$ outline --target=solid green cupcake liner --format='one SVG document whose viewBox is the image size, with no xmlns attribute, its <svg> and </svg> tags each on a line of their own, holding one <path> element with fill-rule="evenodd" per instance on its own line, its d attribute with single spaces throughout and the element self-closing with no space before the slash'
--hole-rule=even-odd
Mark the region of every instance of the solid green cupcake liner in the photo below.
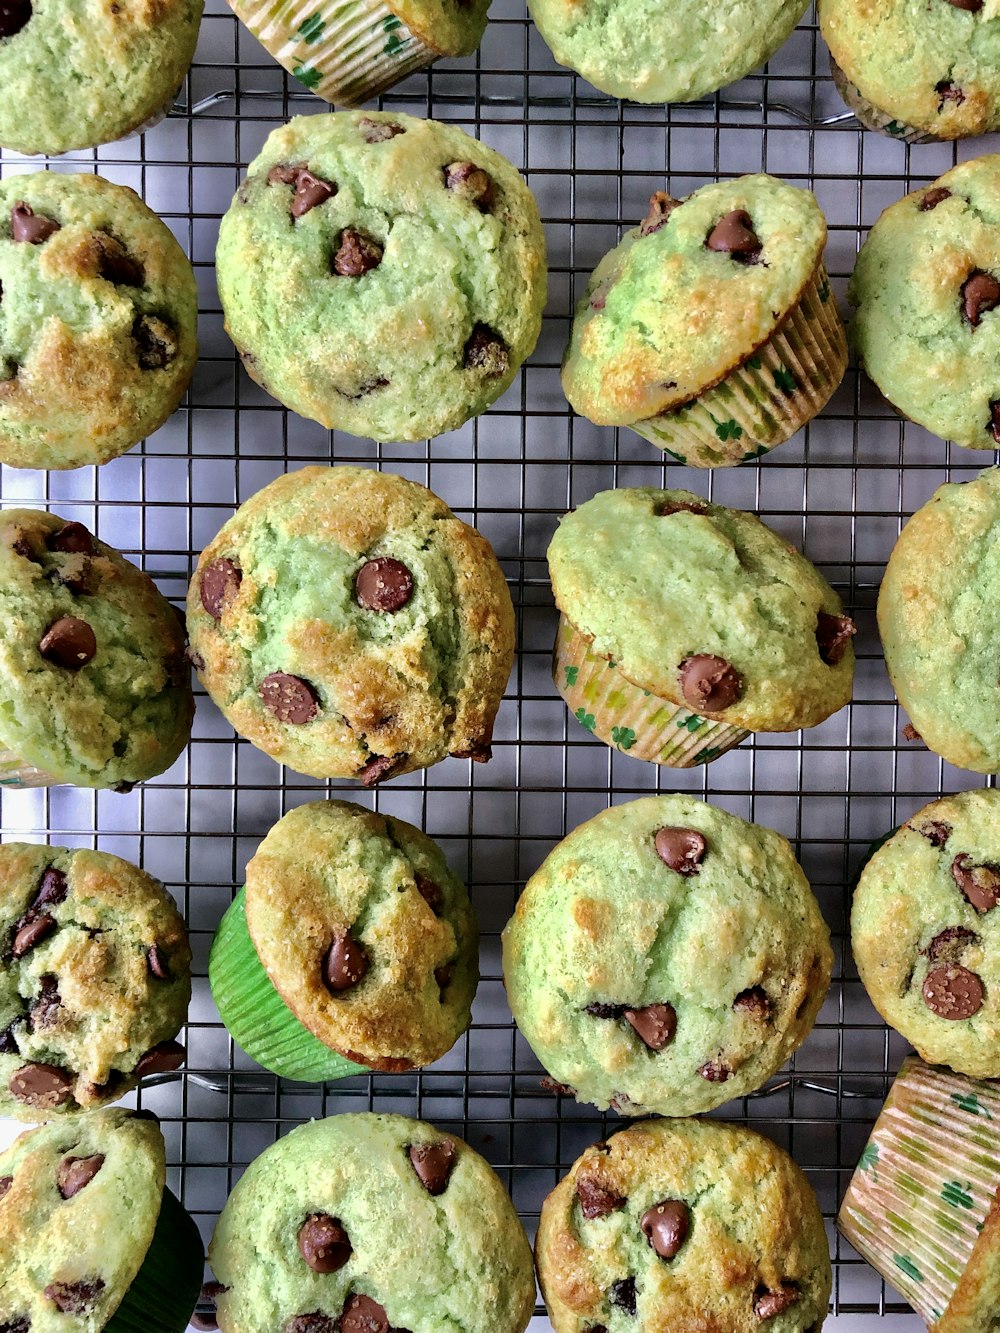
<svg viewBox="0 0 1000 1333">
<path fill-rule="evenodd" d="M 153 1237 L 142 1264 L 115 1313 L 105 1327 L 106 1333 L 183 1333 L 199 1299 L 204 1269 L 204 1250 L 197 1226 L 186 1210 L 169 1189 L 165 1187 Z"/>
<path fill-rule="evenodd" d="M 851 82 L 831 54 L 830 67 L 834 84 L 844 101 L 863 127 L 886 135 L 901 142 L 913 144 L 940 141 L 937 136 L 899 120 L 881 110 L 865 98 L 855 84 Z"/>
<path fill-rule="evenodd" d="M 324 1044 L 290 1010 L 270 980 L 251 939 L 245 918 L 245 886 L 234 900 L 221 921 L 212 946 L 209 963 L 209 977 L 212 994 L 225 1027 L 242 1050 L 264 1068 L 283 1077 L 308 1082 L 325 1082 L 371 1072 L 368 1067 L 353 1062 Z"/>
</svg>

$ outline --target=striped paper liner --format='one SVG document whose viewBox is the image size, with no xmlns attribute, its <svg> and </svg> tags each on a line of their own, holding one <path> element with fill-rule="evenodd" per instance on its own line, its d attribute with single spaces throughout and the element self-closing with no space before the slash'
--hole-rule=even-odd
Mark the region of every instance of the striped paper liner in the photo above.
<svg viewBox="0 0 1000 1333">
<path fill-rule="evenodd" d="M 858 88 L 849 79 L 831 54 L 830 67 L 833 81 L 843 99 L 863 127 L 886 135 L 891 138 L 911 144 L 937 142 L 939 137 L 910 125 L 882 111 L 864 97 Z"/>
</svg>

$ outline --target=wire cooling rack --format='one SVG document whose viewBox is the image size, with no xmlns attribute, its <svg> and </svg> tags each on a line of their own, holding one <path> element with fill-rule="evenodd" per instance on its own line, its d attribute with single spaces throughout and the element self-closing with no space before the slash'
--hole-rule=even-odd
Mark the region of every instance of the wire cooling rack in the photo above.
<svg viewBox="0 0 1000 1333">
<path fill-rule="evenodd" d="M 180 605 L 195 557 L 239 503 L 283 471 L 316 462 L 362 462 L 425 482 L 491 540 L 505 568 L 518 612 L 520 653 L 499 717 L 491 765 L 452 760 L 369 793 L 292 774 L 238 740 L 202 694 L 191 747 L 166 775 L 124 796 L 62 788 L 0 795 L 3 836 L 106 848 L 142 864 L 174 892 L 192 929 L 196 977 L 185 1072 L 143 1088 L 140 1099 L 162 1118 L 174 1186 L 207 1237 L 244 1165 L 299 1121 L 351 1109 L 397 1110 L 459 1132 L 495 1165 L 532 1233 L 542 1199 L 581 1150 L 606 1132 L 609 1118 L 543 1090 L 539 1066 L 513 1027 L 500 984 L 499 935 L 521 887 L 559 837 L 607 805 L 655 791 L 686 790 L 789 836 L 819 897 L 839 950 L 834 983 L 814 1034 L 763 1094 L 725 1105 L 719 1115 L 757 1124 L 795 1155 L 820 1195 L 837 1268 L 831 1329 L 859 1333 L 881 1316 L 895 1333 L 922 1325 L 835 1232 L 831 1219 L 905 1047 L 876 1017 L 855 975 L 846 941 L 850 880 L 867 844 L 938 794 L 978 783 L 906 739 L 877 645 L 873 611 L 880 575 L 902 522 L 946 478 L 969 478 L 993 456 L 954 449 L 898 417 L 853 367 L 823 416 L 761 463 L 712 473 L 671 466 L 644 440 L 572 417 L 557 372 L 574 302 L 596 260 L 642 215 L 653 188 L 681 195 L 710 180 L 763 169 L 815 190 L 831 226 L 827 261 L 840 302 L 859 242 L 884 206 L 992 142 L 910 147 L 859 129 L 830 84 L 824 46 L 810 15 L 764 72 L 704 103 L 666 108 L 619 104 L 555 65 L 517 0 L 498 0 L 479 56 L 416 75 L 382 99 L 385 105 L 460 124 L 505 154 L 523 171 L 539 202 L 550 248 L 550 296 L 540 344 L 510 391 L 481 419 L 425 445 L 383 446 L 334 434 L 285 412 L 243 374 L 223 329 L 212 264 L 218 223 L 246 166 L 272 128 L 294 113 L 324 114 L 326 107 L 287 78 L 221 3 L 210 0 L 195 63 L 173 114 L 143 138 L 53 161 L 50 169 L 94 171 L 133 187 L 165 218 L 193 259 L 201 295 L 201 359 L 186 405 L 143 446 L 103 467 L 56 474 L 2 469 L 2 503 L 45 505 L 88 524 L 156 576 L 164 593 Z M 854 704 L 811 732 L 752 739 L 704 769 L 675 773 L 612 752 L 577 726 L 552 688 L 548 664 L 555 622 L 543 553 L 559 515 L 603 488 L 638 484 L 683 485 L 730 505 L 755 510 L 824 569 L 860 625 Z M 211 937 L 261 837 L 287 809 L 335 790 L 425 827 L 469 884 L 483 930 L 482 979 L 471 1030 L 436 1067 L 409 1075 L 377 1075 L 323 1088 L 280 1081 L 250 1065 L 221 1028 L 204 979 Z M 5 155 L 4 173 L 39 169 L 39 160 Z"/>
</svg>

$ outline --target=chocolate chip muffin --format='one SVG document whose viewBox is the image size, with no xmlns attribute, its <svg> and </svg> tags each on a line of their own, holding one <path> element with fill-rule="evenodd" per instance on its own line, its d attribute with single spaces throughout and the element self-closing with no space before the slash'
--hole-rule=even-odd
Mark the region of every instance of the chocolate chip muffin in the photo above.
<svg viewBox="0 0 1000 1333">
<path fill-rule="evenodd" d="M 123 790 L 170 767 L 189 740 L 194 707 L 182 622 L 150 578 L 80 524 L 43 511 L 15 508 L 0 516 L 0 787 L 62 784 Z"/>
<path fill-rule="evenodd" d="M 968 791 L 930 803 L 910 819 L 876 850 L 862 871 L 854 896 L 851 920 L 852 946 L 861 980 L 880 1015 L 916 1048 L 924 1059 L 978 1078 L 1000 1078 L 1000 792 L 994 789 Z"/>
<path fill-rule="evenodd" d="M 805 877 L 784 837 L 686 795 L 643 798 L 603 811 L 559 843 L 528 882 L 503 936 L 503 968 L 508 1000 L 517 1025 L 548 1073 L 582 1100 L 632 1116 L 652 1112 L 675 1116 L 701 1113 L 762 1087 L 808 1035 L 826 995 L 832 967 L 829 933 Z"/>
<path fill-rule="evenodd" d="M 272 828 L 247 866 L 246 886 L 226 915 L 211 952 L 210 973 L 213 995 L 224 1023 L 240 1046 L 258 1062 L 286 1077 L 319 1080 L 364 1068 L 399 1071 L 430 1063 L 445 1054 L 468 1026 L 478 978 L 478 931 L 466 888 L 450 870 L 439 847 L 415 827 L 344 801 L 321 801 L 294 808 Z M 337 1052 L 355 1067 L 343 1070 Z"/>
<path fill-rule="evenodd" d="M 462 1141 L 427 1124 L 398 1115 L 359 1113 L 341 1115 L 300 1126 L 257 1157 L 237 1184 L 218 1221 L 210 1248 L 210 1262 L 225 1290 L 218 1298 L 218 1322 L 224 1333 L 388 1333 L 448 1326 L 470 1333 L 520 1333 L 527 1326 L 535 1299 L 530 1246 L 510 1200 L 488 1163 Z"/>
<path fill-rule="evenodd" d="M 42 173 L 0 181 L 0 282 L 2 286 L 2 320 L 0 324 L 0 462 L 19 467 L 62 469 L 102 463 L 119 455 L 161 426 L 177 407 L 191 379 L 197 356 L 197 292 L 192 266 L 169 230 L 132 190 L 95 176 Z M 9 43 L 0 41 L 0 69 Z"/>
<path fill-rule="evenodd" d="M 238 732 L 280 762 L 314 777 L 355 777 L 365 785 L 431 765 L 449 754 L 488 761 L 494 720 L 514 659 L 514 615 L 503 574 L 489 543 L 426 488 L 397 476 L 356 467 L 306 468 L 275 480 L 243 505 L 202 554 L 189 591 L 188 618 L 193 661 L 208 692 Z"/>
<path fill-rule="evenodd" d="M 814 196 L 765 174 L 706 185 L 681 202 L 659 192 L 653 195 L 647 217 L 598 263 L 577 308 L 562 369 L 563 390 L 576 411 L 598 425 L 629 426 L 679 462 L 702 467 L 726 466 L 757 458 L 787 439 L 823 408 L 844 375 L 847 357 L 846 338 L 822 260 L 827 224 Z"/>
<path fill-rule="evenodd" d="M 561 615 L 553 663 L 555 684 L 579 722 L 608 744 L 636 757 L 681 768 L 712 760 L 753 731 L 788 731 L 816 725 L 850 701 L 854 666 L 851 638 L 856 631 L 835 593 L 811 563 L 751 514 L 715 505 L 687 491 L 643 487 L 602 492 L 562 519 L 547 552 L 553 593 Z"/>
<path fill-rule="evenodd" d="M 992 132 L 1000 127 L 1000 67 L 996 58 L 1000 43 L 1000 23 L 992 9 L 984 13 L 984 0 L 887 0 L 874 9 L 862 0 L 820 0 L 818 10 L 821 29 L 831 51 L 831 72 L 842 95 L 863 125 L 905 141 L 950 140 Z"/>
<path fill-rule="evenodd" d="M 0 1326 L 18 1333 L 99 1333 L 103 1329 L 151 1328 L 166 1333 L 182 1333 L 197 1299 L 202 1276 L 203 1250 L 196 1226 L 165 1185 L 165 1148 L 159 1127 L 147 1113 L 105 1109 L 26 1131 L 0 1157 Z"/>
<path fill-rule="evenodd" d="M 204 0 L 45 0 L 7 0 L 0 19 L 0 145 L 24 153 L 53 155 L 108 143 L 156 123 L 168 111 L 193 58 Z"/>
<path fill-rule="evenodd" d="M 186 1018 L 191 989 L 190 954 L 186 929 L 174 903 L 158 880 L 114 855 L 89 850 L 7 842 L 0 851 L 0 1113 L 35 1121 L 116 1101 L 147 1075 L 178 1068 L 185 1051 L 175 1039 Z"/>
<path fill-rule="evenodd" d="M 703 7 L 694 0 L 678 0 L 667 6 L 641 7 L 624 0 L 601 4 L 590 1 L 569 4 L 564 0 L 531 0 L 528 6 L 535 23 L 559 63 L 571 67 L 596 87 L 613 96 L 643 102 L 691 102 L 739 80 L 767 61 L 791 33 L 807 7 L 803 0 L 760 0 L 751 7 L 739 0 L 721 0 L 713 7 L 711 22 L 706 22 Z"/>
<path fill-rule="evenodd" d="M 326 426 L 381 440 L 416 440 L 455 429 L 487 408 L 508 387 L 537 340 L 546 292 L 545 243 L 534 198 L 511 163 L 458 128 L 404 115 L 371 112 L 299 117 L 271 134 L 221 223 L 216 272 L 228 330 L 250 375 L 287 407 Z"/>
<path fill-rule="evenodd" d="M 929 748 L 954 766 L 992 774 L 1000 767 L 1000 682 L 994 662 L 994 646 L 1000 633 L 1000 610 L 992 590 L 1000 574 L 1000 471 L 991 468 L 965 484 L 946 484 L 906 523 L 890 557 L 879 593 L 877 615 L 888 674 L 901 705 L 908 711 L 913 727 Z"/>
<path fill-rule="evenodd" d="M 536 1246 L 537 1272 L 555 1333 L 601 1328 L 617 1333 L 635 1330 L 722 1330 L 731 1333 L 818 1333 L 826 1317 L 832 1282 L 829 1250 L 818 1202 L 805 1176 L 789 1156 L 771 1141 L 743 1127 L 702 1120 L 658 1121 L 632 1125 L 584 1152 L 542 1206 Z"/>
<path fill-rule="evenodd" d="M 904 197 L 881 213 L 860 252 L 847 294 L 856 309 L 850 334 L 867 373 L 898 412 L 940 436 L 968 448 L 996 450 L 1000 435 L 1000 315 L 993 313 L 1000 304 L 1000 155 L 989 155 L 961 163 L 931 184 Z M 947 0 L 929 0 L 945 8 Z"/>
</svg>

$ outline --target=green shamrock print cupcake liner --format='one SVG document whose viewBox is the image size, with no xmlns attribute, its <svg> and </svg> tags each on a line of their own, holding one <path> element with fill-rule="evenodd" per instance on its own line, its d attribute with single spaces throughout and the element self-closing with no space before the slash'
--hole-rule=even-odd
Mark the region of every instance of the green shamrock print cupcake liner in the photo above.
<svg viewBox="0 0 1000 1333">
<path fill-rule="evenodd" d="M 0 748 L 0 789 L 5 787 L 16 789 L 46 787 L 58 784 L 59 780 L 50 774 L 25 762 L 13 751 Z"/>
<path fill-rule="evenodd" d="M 845 1196 L 838 1219 L 839 1229 L 861 1255 L 908 1300 L 925 1321 L 945 1333 L 990 1326 L 976 1317 L 996 1299 L 1000 1258 L 1000 1084 L 961 1077 L 912 1057 L 901 1068 Z"/>
<path fill-rule="evenodd" d="M 676 768 L 687 768 L 710 762 L 750 735 L 747 730 L 700 716 L 685 705 L 677 705 L 634 684 L 624 677 L 616 663 L 592 652 L 590 644 L 564 615 L 560 617 L 553 657 L 553 678 L 558 690 L 578 722 L 606 744 L 633 757 Z"/>
<path fill-rule="evenodd" d="M 856 85 L 852 83 L 831 54 L 830 68 L 833 81 L 843 100 L 863 127 L 886 135 L 891 138 L 910 144 L 928 143 L 938 141 L 937 136 L 907 124 L 882 111 L 864 97 Z"/>
<path fill-rule="evenodd" d="M 821 262 L 789 315 L 766 343 L 715 385 L 679 408 L 632 424 L 631 428 L 678 462 L 697 467 L 730 466 L 757 458 L 785 441 L 822 410 L 843 378 L 847 363 L 846 336 L 825 268 Z"/>
</svg>

